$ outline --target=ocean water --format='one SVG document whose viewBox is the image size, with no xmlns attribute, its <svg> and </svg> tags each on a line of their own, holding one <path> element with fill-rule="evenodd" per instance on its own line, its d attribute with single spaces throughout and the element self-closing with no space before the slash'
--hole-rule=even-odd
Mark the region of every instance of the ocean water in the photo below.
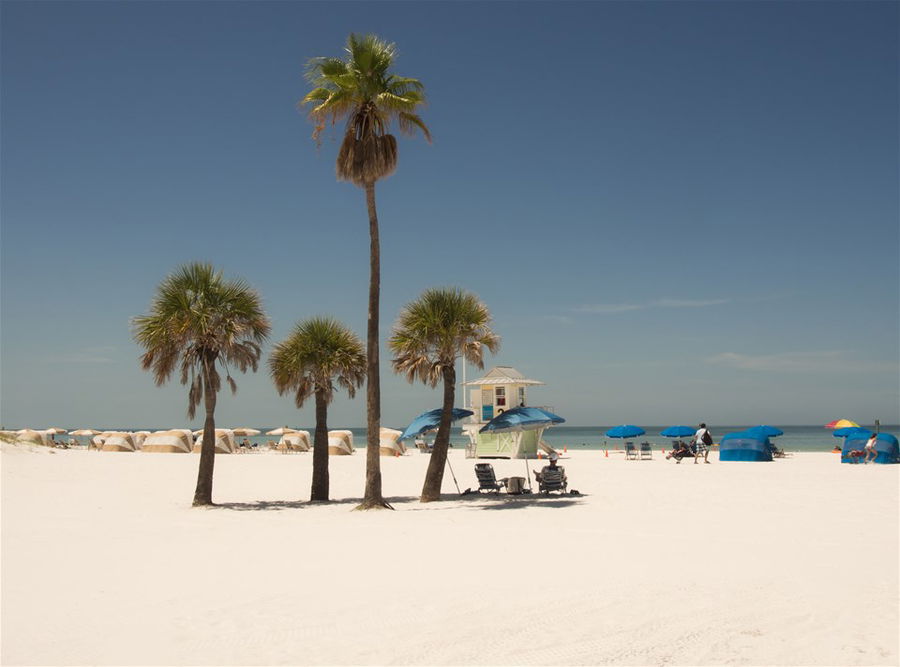
<svg viewBox="0 0 900 667">
<path fill-rule="evenodd" d="M 579 427 L 567 426 L 555 426 L 544 431 L 543 440 L 549 445 L 557 449 L 582 450 L 595 450 L 612 449 L 622 446 L 622 440 L 608 438 L 603 434 L 612 426 Z M 784 431 L 784 435 L 772 439 L 773 443 L 789 452 L 829 452 L 837 444 L 842 444 L 842 439 L 833 437 L 832 432 L 820 425 L 800 426 L 776 426 Z M 643 426 L 647 434 L 634 438 L 635 442 L 649 441 L 655 449 L 671 447 L 671 439 L 658 435 L 666 426 Z M 712 424 L 710 430 L 716 443 L 726 433 L 747 429 L 749 425 L 719 426 Z M 459 427 L 454 425 L 451 434 L 451 444 L 455 447 L 465 447 L 468 440 Z M 352 428 L 355 448 L 366 448 L 366 428 Z M 278 440 L 277 436 L 262 435 L 248 438 L 252 444 L 261 446 L 270 440 Z M 900 425 L 882 425 L 880 431 L 899 435 Z M 315 426 L 300 426 L 312 435 Z M 271 427 L 255 427 L 264 432 Z M 68 440 L 69 436 L 56 436 L 60 439 Z M 133 427 L 120 430 L 142 430 Z M 429 442 L 433 440 L 433 434 L 428 435 Z M 80 438 L 85 444 L 87 438 Z M 334 424 L 333 428 L 342 428 Z M 239 442 L 244 438 L 237 437 Z"/>
</svg>

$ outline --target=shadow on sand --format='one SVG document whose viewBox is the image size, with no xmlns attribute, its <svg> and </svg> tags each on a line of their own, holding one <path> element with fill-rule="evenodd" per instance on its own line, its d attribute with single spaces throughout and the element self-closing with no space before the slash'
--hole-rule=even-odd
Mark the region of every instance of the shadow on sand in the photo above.
<svg viewBox="0 0 900 667">
<path fill-rule="evenodd" d="M 435 511 L 455 509 L 462 506 L 485 510 L 507 510 L 534 507 L 560 508 L 580 504 L 585 495 L 551 495 L 529 494 L 518 495 L 502 494 L 483 494 L 472 493 L 464 495 L 445 494 L 439 502 L 420 503 L 418 496 L 396 496 L 385 499 L 395 509 L 402 509 L 406 511 Z M 217 509 L 235 511 L 275 511 L 305 509 L 313 509 L 317 507 L 338 505 L 355 506 L 361 504 L 362 498 L 344 498 L 325 502 L 319 501 L 315 502 L 299 500 L 285 501 L 226 502 L 216 504 L 209 509 Z"/>
</svg>

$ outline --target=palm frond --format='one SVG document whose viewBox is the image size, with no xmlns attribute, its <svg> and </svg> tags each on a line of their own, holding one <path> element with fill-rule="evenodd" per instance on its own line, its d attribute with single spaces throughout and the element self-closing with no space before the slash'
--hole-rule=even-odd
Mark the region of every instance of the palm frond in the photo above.
<svg viewBox="0 0 900 667">
<path fill-rule="evenodd" d="M 315 87 L 304 96 L 298 106 L 310 106 L 309 116 L 314 125 L 313 139 L 321 146 L 321 137 L 327 125 L 346 118 L 347 124 L 336 164 L 337 178 L 362 186 L 389 176 L 397 168 L 397 141 L 390 133 L 390 126 L 395 120 L 401 133 L 412 135 L 420 130 L 430 143 L 432 134 L 415 111 L 425 104 L 424 86 L 418 79 L 396 75 L 389 72 L 396 56 L 396 47 L 374 35 L 350 34 L 345 45 L 346 58 L 318 57 L 310 59 L 306 65 L 306 78 Z"/>
<path fill-rule="evenodd" d="M 269 359 L 270 374 L 279 394 L 294 392 L 296 407 L 301 407 L 307 398 L 319 391 L 323 392 L 327 402 L 332 401 L 335 382 L 353 397 L 356 389 L 364 383 L 366 367 L 364 345 L 355 334 L 338 321 L 327 317 L 316 317 L 299 322 L 286 339 L 276 344 Z"/>
<path fill-rule="evenodd" d="M 408 381 L 412 382 L 417 378 L 424 383 L 434 386 L 440 381 L 444 368 L 453 366 L 457 357 L 463 356 L 477 365 L 481 364 L 484 348 L 496 353 L 499 348 L 500 338 L 490 328 L 491 317 L 487 308 L 475 295 L 456 288 L 433 288 L 425 291 L 418 299 L 404 306 L 394 326 L 389 346 L 394 354 L 392 365 L 395 372 L 406 375 Z"/>
<path fill-rule="evenodd" d="M 144 351 L 141 360 L 142 367 L 153 372 L 155 382 L 160 385 L 168 381 L 175 369 L 179 366 L 181 384 L 189 385 L 188 414 L 192 419 L 205 392 L 204 381 L 208 381 L 213 392 L 219 392 L 221 379 L 216 366 L 232 364 L 241 371 L 256 369 L 260 353 L 260 344 L 267 339 L 270 329 L 269 321 L 263 310 L 259 295 L 242 280 L 227 280 L 210 264 L 197 262 L 181 266 L 162 281 L 151 304 L 150 314 L 133 318 L 133 338 Z M 228 374 L 229 385 L 235 388 L 234 379 Z"/>
</svg>

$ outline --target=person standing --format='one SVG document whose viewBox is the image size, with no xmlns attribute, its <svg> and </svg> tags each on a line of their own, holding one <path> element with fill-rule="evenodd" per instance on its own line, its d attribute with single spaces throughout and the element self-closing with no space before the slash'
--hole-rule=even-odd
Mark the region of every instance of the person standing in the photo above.
<svg viewBox="0 0 900 667">
<path fill-rule="evenodd" d="M 864 447 L 865 457 L 864 463 L 869 463 L 871 454 L 871 461 L 874 462 L 878 454 L 876 447 L 877 439 L 877 433 L 872 433 L 869 438 Z"/>
<path fill-rule="evenodd" d="M 709 447 L 712 443 L 712 437 L 707 428 L 705 423 L 700 423 L 698 429 L 694 435 L 693 442 L 695 449 L 695 459 L 694 463 L 697 464 L 700 456 L 702 453 L 704 459 L 704 463 L 709 463 L 708 459 Z"/>
</svg>

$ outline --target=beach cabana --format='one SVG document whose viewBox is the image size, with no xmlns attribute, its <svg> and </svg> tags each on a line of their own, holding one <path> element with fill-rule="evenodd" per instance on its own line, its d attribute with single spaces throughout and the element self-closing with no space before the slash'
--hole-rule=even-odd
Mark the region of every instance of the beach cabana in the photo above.
<svg viewBox="0 0 900 667">
<path fill-rule="evenodd" d="M 351 431 L 347 430 L 333 430 L 328 432 L 328 451 L 329 455 L 351 455 L 354 453 L 353 440 L 353 435 Z"/>
<path fill-rule="evenodd" d="M 878 433 L 876 443 L 877 456 L 872 462 L 880 464 L 900 464 L 900 448 L 896 437 L 888 433 Z M 857 432 L 846 437 L 841 454 L 841 463 L 859 463 L 864 461 L 864 457 L 849 457 L 850 452 L 863 450 L 871 433 Z"/>
<path fill-rule="evenodd" d="M 140 451 L 152 453 L 190 453 L 192 449 L 192 434 L 189 430 L 183 429 L 175 429 L 169 430 L 157 431 L 146 437 Z"/>
<path fill-rule="evenodd" d="M 311 450 L 309 431 L 303 430 L 285 432 L 278 442 L 278 451 L 289 451 L 306 452 Z"/>
<path fill-rule="evenodd" d="M 41 446 L 50 446 L 50 441 L 47 433 L 31 429 L 22 429 L 16 432 L 16 437 L 15 442 L 18 444 L 27 444 Z"/>
<path fill-rule="evenodd" d="M 101 445 L 100 450 L 106 452 L 133 452 L 138 449 L 132 433 L 127 432 L 111 432 L 106 436 Z"/>
<path fill-rule="evenodd" d="M 379 447 L 381 456 L 399 456 L 405 454 L 406 448 L 401 440 L 399 439 L 402 433 L 401 431 L 385 427 L 380 427 L 380 434 Z"/>
<path fill-rule="evenodd" d="M 232 429 L 215 429 L 215 454 L 233 454 L 237 449 Z M 198 453 L 201 451 L 203 435 L 201 430 L 194 443 L 193 448 L 193 453 Z"/>
<path fill-rule="evenodd" d="M 773 447 L 767 437 L 756 431 L 731 432 L 721 438 L 719 446 L 719 461 L 773 461 Z"/>
</svg>

